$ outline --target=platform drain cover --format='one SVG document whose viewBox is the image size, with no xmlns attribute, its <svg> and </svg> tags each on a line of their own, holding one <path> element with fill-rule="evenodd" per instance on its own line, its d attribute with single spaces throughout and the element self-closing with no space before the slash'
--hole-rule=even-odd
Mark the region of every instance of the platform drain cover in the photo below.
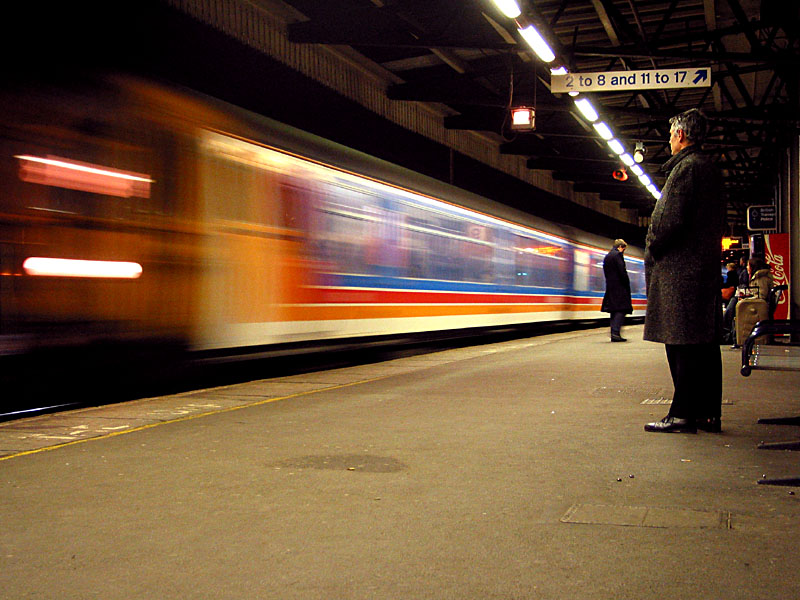
<svg viewBox="0 0 800 600">
<path fill-rule="evenodd" d="M 672 403 L 672 399 L 668 397 L 659 397 L 647 398 L 640 403 L 643 405 L 669 405 Z M 733 405 L 734 403 L 732 400 L 723 399 L 721 405 Z"/>
<path fill-rule="evenodd" d="M 731 513 L 720 511 L 710 511 L 681 508 L 675 508 L 586 504 L 574 504 L 559 520 L 564 523 L 595 524 L 662 528 L 730 528 Z"/>
<path fill-rule="evenodd" d="M 647 398 L 640 404 L 647 405 L 666 405 L 671 404 L 672 401 L 671 398 L 663 397 L 657 397 L 655 398 Z"/>
<path fill-rule="evenodd" d="M 662 388 L 630 386 L 619 387 L 601 386 L 593 390 L 593 395 L 601 397 L 616 397 L 627 396 L 642 397 L 646 396 L 650 397 L 660 395 L 664 392 Z"/>
</svg>

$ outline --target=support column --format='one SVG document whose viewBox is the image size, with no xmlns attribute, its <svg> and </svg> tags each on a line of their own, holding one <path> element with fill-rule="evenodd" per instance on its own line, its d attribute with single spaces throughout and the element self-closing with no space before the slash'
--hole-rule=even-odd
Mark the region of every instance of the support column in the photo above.
<svg viewBox="0 0 800 600">
<path fill-rule="evenodd" d="M 789 314 L 790 318 L 800 318 L 800 135 L 795 134 L 788 150 L 787 193 L 784 201 L 787 211 L 786 230 L 789 234 L 791 262 L 790 301 Z"/>
</svg>

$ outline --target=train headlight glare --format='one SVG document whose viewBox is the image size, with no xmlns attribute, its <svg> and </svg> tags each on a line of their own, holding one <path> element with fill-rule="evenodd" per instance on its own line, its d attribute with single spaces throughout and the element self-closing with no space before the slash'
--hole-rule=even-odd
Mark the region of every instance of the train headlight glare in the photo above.
<svg viewBox="0 0 800 600">
<path fill-rule="evenodd" d="M 85 260 L 44 257 L 28 257 L 23 263 L 23 269 L 27 275 L 36 276 L 45 276 L 91 278 L 135 279 L 141 276 L 143 270 L 140 264 L 135 262 L 115 261 Z"/>
</svg>

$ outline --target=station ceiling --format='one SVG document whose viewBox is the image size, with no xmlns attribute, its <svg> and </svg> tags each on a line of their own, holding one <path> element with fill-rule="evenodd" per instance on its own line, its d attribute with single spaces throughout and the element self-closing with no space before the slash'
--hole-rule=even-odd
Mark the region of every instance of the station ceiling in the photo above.
<svg viewBox="0 0 800 600">
<path fill-rule="evenodd" d="M 643 166 L 660 188 L 664 180 L 658 169 L 668 158 L 669 118 L 689 108 L 701 108 L 712 121 L 706 148 L 713 153 L 723 174 L 729 223 L 742 225 L 747 205 L 771 202 L 781 159 L 797 131 L 800 114 L 798 69 L 800 65 L 800 2 L 780 0 L 518 0 L 523 13 L 521 18 L 536 25 L 557 56 L 550 65 L 537 58 L 522 38 L 513 19 L 503 16 L 490 0 L 282 0 L 303 17 L 288 26 L 288 39 L 293 42 L 352 47 L 368 60 L 396 75 L 387 92 L 391 100 L 433 102 L 446 106 L 445 128 L 491 132 L 500 136 L 500 153 L 525 156 L 528 168 L 551 171 L 555 179 L 571 182 L 576 191 L 598 192 L 600 197 L 649 216 L 655 200 L 633 177 L 624 182 L 614 180 L 610 174 L 621 166 L 619 159 L 578 112 L 570 95 L 552 93 L 550 67 L 563 64 L 573 74 L 602 72 L 653 71 L 711 67 L 711 87 L 590 92 L 586 94 L 631 153 L 637 141 L 647 149 Z M 536 107 L 536 127 L 528 133 L 509 130 L 509 106 L 524 105 Z"/>
</svg>

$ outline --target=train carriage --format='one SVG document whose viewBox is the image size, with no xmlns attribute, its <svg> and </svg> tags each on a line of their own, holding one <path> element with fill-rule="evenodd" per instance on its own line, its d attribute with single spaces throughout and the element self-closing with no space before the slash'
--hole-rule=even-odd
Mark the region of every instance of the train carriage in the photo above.
<svg viewBox="0 0 800 600">
<path fill-rule="evenodd" d="M 195 93 L 137 79 L 116 76 L 76 89 L 38 87 L 5 91 L 0 99 L 0 175 L 4 184 L 0 205 L 1 260 L 0 291 L 0 337 L 6 354 L 55 345 L 83 345 L 97 340 L 168 343 L 190 350 L 232 350 L 280 344 L 526 324 L 534 322 L 608 318 L 598 310 L 604 289 L 602 262 L 610 241 L 543 221 Z M 627 255 L 634 294 L 635 317 L 645 313 L 642 259 Z"/>
</svg>

